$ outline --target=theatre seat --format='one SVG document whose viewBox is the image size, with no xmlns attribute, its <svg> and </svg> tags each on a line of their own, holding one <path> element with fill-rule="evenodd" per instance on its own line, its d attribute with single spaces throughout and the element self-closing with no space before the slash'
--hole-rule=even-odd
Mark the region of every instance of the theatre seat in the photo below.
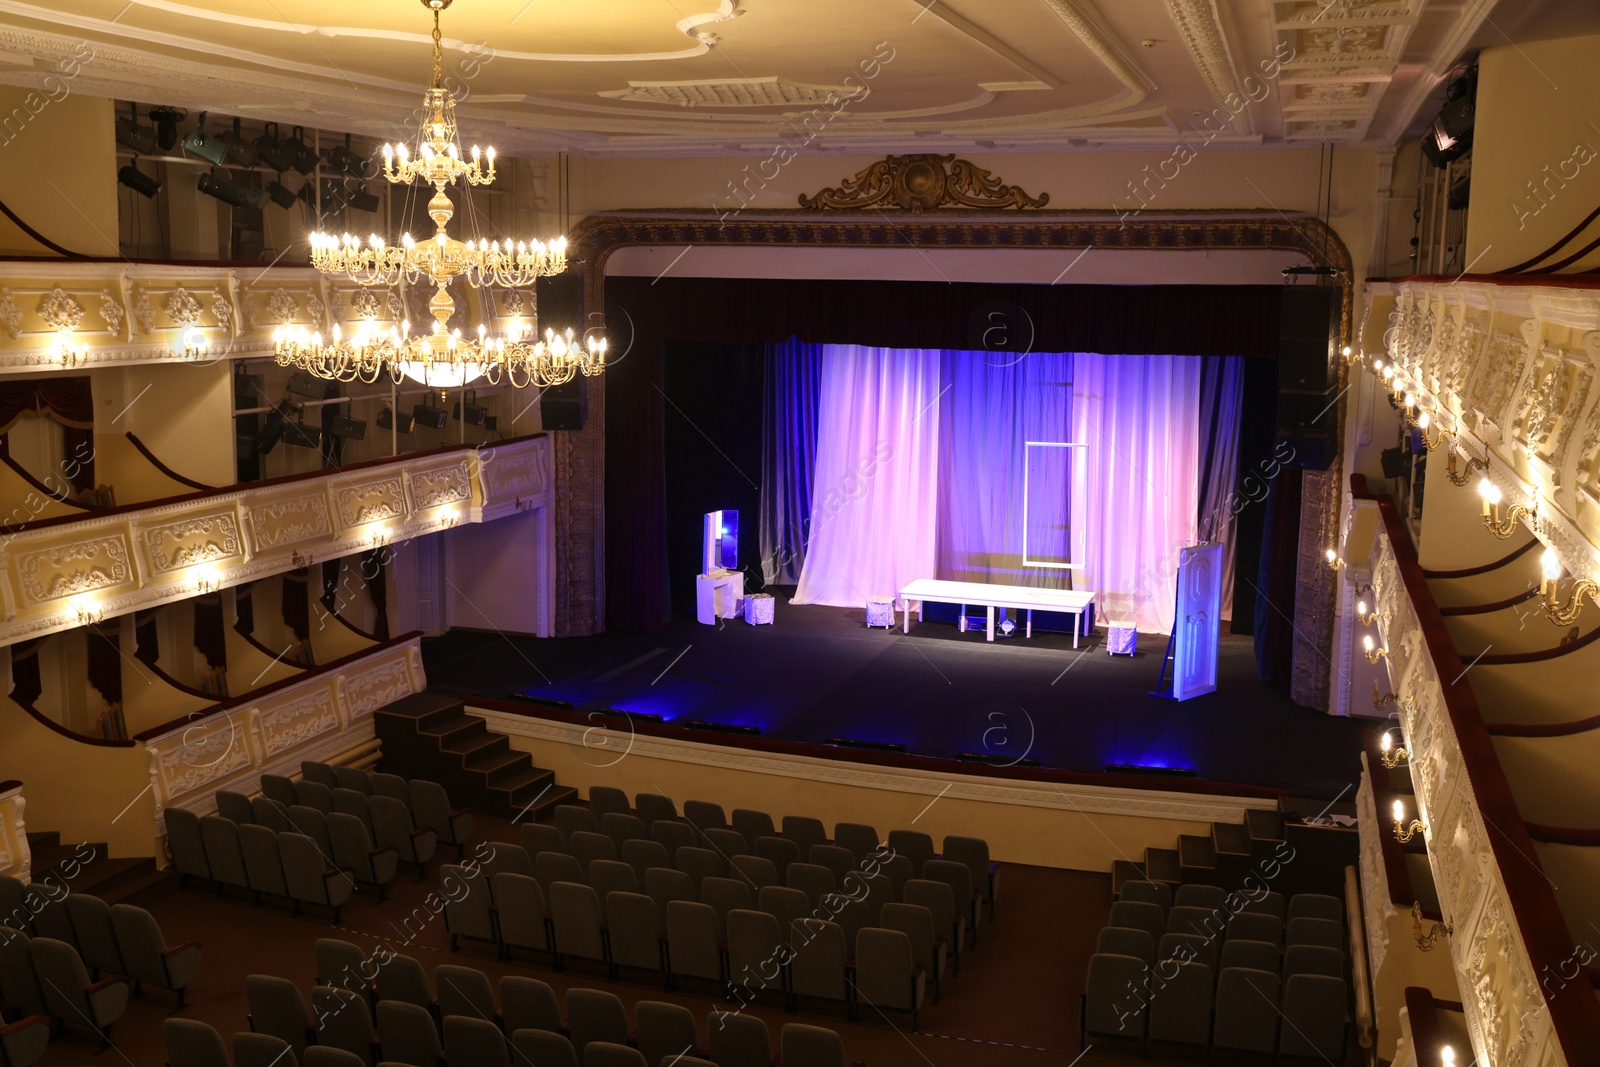
<svg viewBox="0 0 1600 1067">
<path fill-rule="evenodd" d="M 160 987 L 177 992 L 177 1009 L 186 1007 L 186 989 L 198 974 L 202 960 L 202 945 L 194 940 L 169 947 L 154 916 L 144 909 L 128 904 L 117 904 L 110 909 L 111 920 L 128 976 L 138 983 Z"/>
</svg>

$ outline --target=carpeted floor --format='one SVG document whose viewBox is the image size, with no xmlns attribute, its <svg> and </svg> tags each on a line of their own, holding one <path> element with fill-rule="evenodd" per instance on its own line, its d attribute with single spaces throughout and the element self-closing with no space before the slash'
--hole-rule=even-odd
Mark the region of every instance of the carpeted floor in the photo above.
<svg viewBox="0 0 1600 1067">
<path fill-rule="evenodd" d="M 1096 773 L 1115 763 L 1191 770 L 1203 778 L 1289 788 L 1295 795 L 1332 799 L 1359 779 L 1362 721 L 1329 716 L 1294 705 L 1283 691 L 1257 681 L 1251 638 L 1222 635 L 1218 691 L 1180 703 L 1153 697 L 1165 650 L 1165 637 L 1141 635 L 1136 656 L 1108 656 L 1102 629 L 1073 649 L 1070 634 L 1048 633 L 987 642 L 982 632 L 958 633 L 953 624 L 915 623 L 910 634 L 864 627 L 862 610 L 792 605 L 780 594 L 774 625 L 753 627 L 734 619 L 713 627 L 680 618 L 658 634 L 610 633 L 588 638 L 545 640 L 477 631 L 455 631 L 423 643 L 429 682 L 489 696 L 520 694 L 570 702 L 573 706 L 655 714 L 681 725 L 691 720 L 757 726 L 768 736 L 818 743 L 832 737 L 905 744 L 910 752 L 942 757 L 968 752 L 1011 759 L 1031 758 L 1056 768 Z"/>
<path fill-rule="evenodd" d="M 1078 1000 L 1095 937 L 1109 910 L 1109 876 L 1009 865 L 1005 870 L 996 923 L 980 927 L 978 949 L 965 957 L 960 977 L 947 976 L 942 1003 L 924 1007 L 920 1033 L 911 1033 L 907 1015 L 864 1007 L 862 1023 L 847 1023 L 844 1010 L 810 1002 L 793 1016 L 777 1004 L 746 1009 L 768 1021 L 776 1048 L 778 1027 L 793 1020 L 840 1030 L 849 1056 L 873 1067 L 908 1064 L 1044 1067 L 1071 1063 L 1077 1052 Z M 505 973 L 525 973 L 549 982 L 561 997 L 573 984 L 612 989 L 632 1009 L 638 1000 L 657 999 L 683 1004 L 696 1014 L 704 1041 L 706 1018 L 718 1001 L 709 987 L 669 995 L 644 977 L 616 984 L 605 983 L 601 970 L 576 964 L 558 976 L 538 957 L 500 964 L 486 946 L 470 945 L 452 956 L 441 918 L 405 925 L 407 914 L 428 915 L 422 900 L 437 884 L 437 864 L 421 884 L 402 874 L 382 904 L 363 891 L 347 908 L 342 930 L 322 916 L 291 917 L 285 908 L 214 897 L 207 890 L 179 888 L 174 878 L 132 899 L 155 914 L 170 945 L 196 939 L 205 945 L 204 965 L 183 1016 L 212 1024 L 226 1039 L 247 1028 L 244 977 L 255 972 L 292 978 L 308 996 L 314 979 L 313 944 L 320 937 L 343 937 L 370 951 L 380 943 L 417 958 L 430 973 L 437 964 L 451 962 L 479 967 L 496 980 Z M 153 989 L 134 1001 L 112 1032 L 115 1048 L 95 1056 L 96 1041 L 85 1032 L 69 1031 L 53 1040 L 43 1067 L 74 1067 L 87 1063 L 158 1067 L 166 1062 L 161 1028 L 175 1001 L 171 993 Z M 515 829 L 506 820 L 480 819 L 476 835 L 493 840 L 515 840 Z M 1082 1064 L 1108 1063 L 1092 1050 Z"/>
</svg>

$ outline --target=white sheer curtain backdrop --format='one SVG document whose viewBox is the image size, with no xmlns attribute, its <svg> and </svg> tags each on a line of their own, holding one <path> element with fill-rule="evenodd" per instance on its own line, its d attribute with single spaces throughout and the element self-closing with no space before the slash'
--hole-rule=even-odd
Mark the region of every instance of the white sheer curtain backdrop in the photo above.
<svg viewBox="0 0 1600 1067">
<path fill-rule="evenodd" d="M 1178 550 L 1195 538 L 1198 501 L 1200 357 L 1078 354 L 1074 358 L 1073 440 L 1089 447 L 1075 450 L 1071 505 L 1073 560 L 1085 566 L 1073 576 L 1075 587 L 1095 591 L 1097 616 L 1102 621 L 1134 626 L 1140 631 L 1170 633 L 1174 620 Z"/>
<path fill-rule="evenodd" d="M 809 544 L 793 603 L 862 607 L 869 596 L 895 596 L 905 583 L 935 574 L 940 376 L 940 352 L 931 350 L 880 349 L 843 345 L 827 347 L 823 357 Z"/>
</svg>

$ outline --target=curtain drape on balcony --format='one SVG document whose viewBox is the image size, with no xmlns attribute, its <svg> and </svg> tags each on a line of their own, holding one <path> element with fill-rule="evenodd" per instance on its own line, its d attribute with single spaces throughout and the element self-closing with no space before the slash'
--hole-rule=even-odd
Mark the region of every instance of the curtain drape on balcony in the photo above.
<svg viewBox="0 0 1600 1067">
<path fill-rule="evenodd" d="M 364 554 L 361 570 L 375 611 L 373 634 L 381 641 L 386 641 L 391 637 L 387 612 L 387 590 L 386 563 L 389 550 L 385 548 L 375 548 Z"/>
<path fill-rule="evenodd" d="M 98 690 L 108 705 L 119 705 L 122 700 L 122 658 L 119 646 L 120 635 L 116 628 L 105 629 L 92 625 L 84 628 L 86 651 L 87 678 L 91 686 Z"/>
<path fill-rule="evenodd" d="M 283 575 L 282 596 L 282 619 L 298 639 L 304 640 L 308 638 L 310 630 L 309 603 L 309 568 L 300 568 Z"/>
<path fill-rule="evenodd" d="M 11 699 L 20 706 L 32 710 L 35 702 L 42 693 L 42 684 L 38 653 L 45 637 L 28 642 L 20 642 L 11 646 L 13 689 L 10 695 Z"/>
<path fill-rule="evenodd" d="M 52 419 L 63 427 L 64 452 L 69 461 L 64 471 L 75 488 L 80 490 L 94 487 L 94 416 L 90 377 L 80 377 L 20 380 L 0 383 L 0 434 L 9 431 L 24 414 L 35 413 Z"/>
</svg>

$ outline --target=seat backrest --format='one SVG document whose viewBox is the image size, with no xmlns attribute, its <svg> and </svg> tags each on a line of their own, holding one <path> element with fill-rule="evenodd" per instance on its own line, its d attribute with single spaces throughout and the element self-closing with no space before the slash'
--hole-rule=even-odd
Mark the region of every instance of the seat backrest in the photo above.
<svg viewBox="0 0 1600 1067">
<path fill-rule="evenodd" d="M 561 953 L 592 959 L 605 959 L 603 939 L 604 918 L 601 904 L 593 888 L 586 884 L 558 880 L 550 886 L 550 908 L 557 946 Z"/>
<path fill-rule="evenodd" d="M 326 817 L 329 835 L 333 852 L 333 861 L 336 865 L 353 869 L 358 877 L 370 882 L 375 880 L 371 856 L 374 846 L 365 823 L 356 815 L 336 811 Z"/>
<path fill-rule="evenodd" d="M 580 1067 L 580 1060 L 570 1040 L 561 1033 L 529 1028 L 512 1032 L 512 1041 L 518 1065 L 535 1064 L 539 1067 Z"/>
<path fill-rule="evenodd" d="M 292 832 L 300 833 L 312 838 L 326 854 L 332 855 L 331 837 L 327 828 L 328 815 L 316 809 L 303 805 L 295 805 L 287 809 L 286 815 L 287 829 Z"/>
<path fill-rule="evenodd" d="M 74 931 L 76 943 L 80 954 L 87 966 L 106 973 L 118 975 L 127 974 L 111 916 L 111 908 L 101 898 L 85 893 L 71 893 L 66 898 L 65 905 Z"/>
<path fill-rule="evenodd" d="M 749 852 L 750 844 L 740 832 L 724 827 L 709 827 L 702 832 L 706 847 L 718 854 L 725 866 L 731 857 Z"/>
<path fill-rule="evenodd" d="M 528 876 L 536 876 L 535 866 L 531 857 L 520 845 L 500 842 L 493 845 L 493 857 L 483 865 L 492 873 L 507 872 L 522 874 Z"/>
<path fill-rule="evenodd" d="M 596 832 L 579 830 L 572 833 L 569 842 L 572 854 L 586 872 L 594 860 L 615 860 L 617 856 L 615 843 L 609 836 Z"/>
<path fill-rule="evenodd" d="M 864 927 L 857 932 L 855 945 L 856 985 L 862 998 L 883 1007 L 912 1009 L 911 983 L 915 962 L 915 954 L 909 937 L 904 931 L 875 927 Z"/>
<path fill-rule="evenodd" d="M 735 879 L 720 877 L 707 877 L 702 882 L 700 888 L 700 901 L 712 906 L 719 916 L 719 926 L 725 927 L 726 918 L 729 912 L 736 909 L 750 909 L 753 905 L 753 892 L 747 883 Z"/>
<path fill-rule="evenodd" d="M 1340 923 L 1325 919 L 1301 916 L 1289 920 L 1287 927 L 1286 943 L 1292 945 L 1318 945 L 1343 950 L 1345 942 L 1343 927 Z"/>
<path fill-rule="evenodd" d="M 192 1019 L 167 1018 L 162 1025 L 169 1067 L 231 1067 L 229 1052 L 220 1034 L 211 1025 Z"/>
<path fill-rule="evenodd" d="M 931 835 L 920 831 L 906 830 L 890 830 L 888 837 L 888 844 L 895 854 L 904 856 L 911 862 L 913 870 L 912 877 L 921 877 L 922 865 L 935 857 L 935 849 Z"/>
<path fill-rule="evenodd" d="M 636 840 L 643 841 L 650 841 L 649 833 L 641 820 L 630 812 L 609 811 L 601 816 L 601 831 L 612 839 L 619 855 L 623 855 L 627 842 Z"/>
<path fill-rule="evenodd" d="M 687 874 L 673 868 L 654 867 L 647 869 L 643 890 L 656 901 L 664 915 L 670 902 L 676 900 L 699 901 L 693 883 Z"/>
<path fill-rule="evenodd" d="M 606 1041 L 594 1041 L 587 1045 L 583 1054 L 584 1067 L 646 1067 L 646 1061 L 642 1053 L 636 1049 L 621 1043 Z"/>
<path fill-rule="evenodd" d="M 326 763 L 308 760 L 303 760 L 301 764 L 302 777 L 308 780 L 317 781 L 331 789 L 339 784 L 337 778 L 337 772 L 332 766 Z"/>
<path fill-rule="evenodd" d="M 21 931 L 0 925 L 0 1000 L 25 1016 L 46 1013 L 44 994 L 32 957 L 29 935 Z"/>
<path fill-rule="evenodd" d="M 572 834 L 577 831 L 585 831 L 598 834 L 599 825 L 595 815 L 587 808 L 569 804 L 556 805 L 554 812 L 554 822 L 570 846 Z"/>
<path fill-rule="evenodd" d="M 915 877 L 913 861 L 903 855 L 896 854 L 888 856 L 879 862 L 879 871 L 889 880 L 895 901 L 902 900 L 906 883 Z"/>
<path fill-rule="evenodd" d="M 176 867 L 181 874 L 204 878 L 210 878 L 210 870 L 206 857 L 204 838 L 201 833 L 199 817 L 186 809 L 174 807 L 166 807 L 163 814 L 167 835 L 167 841 Z"/>
<path fill-rule="evenodd" d="M 1296 974 L 1313 974 L 1343 978 L 1345 961 L 1343 952 L 1338 949 L 1321 945 L 1297 944 L 1288 946 L 1284 952 L 1282 974 L 1285 981 Z"/>
<path fill-rule="evenodd" d="M 596 818 L 604 824 L 605 815 L 612 814 L 632 815 L 632 809 L 625 792 L 617 788 L 604 786 L 591 786 L 589 793 L 589 805 Z"/>
<path fill-rule="evenodd" d="M 476 968 L 441 963 L 435 969 L 434 981 L 440 1017 L 465 1016 L 482 1020 L 493 1020 L 498 1017 L 493 986 L 484 972 Z M 446 1048 L 453 1053 L 447 1032 L 445 1039 Z"/>
<path fill-rule="evenodd" d="M 530 1028 L 558 1034 L 562 1029 L 561 1011 L 554 990 L 544 981 L 526 976 L 511 974 L 500 978 L 500 1003 L 506 1032 L 514 1034 L 519 1030 Z"/>
<path fill-rule="evenodd" d="M 1290 897 L 1286 914 L 1286 922 L 1302 917 L 1323 919 L 1341 924 L 1344 916 L 1344 906 L 1340 899 L 1331 895 L 1307 893 L 1300 893 Z"/>
<path fill-rule="evenodd" d="M 332 1046 L 358 1057 L 361 1063 L 370 1067 L 374 1062 L 372 1056 L 373 1024 L 366 997 L 348 989 L 318 985 L 312 991 L 311 1009 L 319 1045 Z M 308 1048 L 308 1057 L 313 1050 Z"/>
<path fill-rule="evenodd" d="M 451 1062 L 471 1065 L 471 1067 L 509 1067 L 509 1054 L 505 1038 L 497 1025 L 488 1019 L 462 1014 L 454 1014 L 443 1017 L 443 1033 L 445 1050 Z"/>
<path fill-rule="evenodd" d="M 314 951 L 318 985 L 359 993 L 365 995 L 369 987 L 372 971 L 365 953 L 355 944 L 336 938 L 320 938 L 315 942 Z"/>
<path fill-rule="evenodd" d="M 415 828 L 409 809 L 403 802 L 391 797 L 375 795 L 367 799 L 374 837 L 379 846 L 395 848 L 402 859 L 408 862 L 418 862 L 415 840 L 412 835 Z"/>
<path fill-rule="evenodd" d="M 625 1045 L 629 1038 L 629 1026 L 625 1008 L 620 998 L 609 992 L 592 988 L 574 987 L 566 992 L 566 1003 L 569 1035 L 580 1059 L 585 1059 L 585 1049 L 590 1042 L 597 1041 Z"/>
<path fill-rule="evenodd" d="M 755 892 L 766 886 L 781 885 L 775 865 L 770 861 L 760 856 L 744 854 L 734 854 L 729 861 L 729 876 L 745 883 Z"/>
<path fill-rule="evenodd" d="M 1165 930 L 1171 932 L 1194 934 L 1221 942 L 1224 938 L 1226 931 L 1226 914 L 1209 909 L 1175 905 L 1167 915 Z"/>
<path fill-rule="evenodd" d="M 886 929 L 902 932 L 910 939 L 915 962 L 922 966 L 931 979 L 936 974 L 935 945 L 936 935 L 932 916 L 928 909 L 919 905 L 891 902 L 884 905 L 879 917 L 879 925 Z"/>
<path fill-rule="evenodd" d="M 638 893 L 640 888 L 639 879 L 633 867 L 626 863 L 614 860 L 596 859 L 588 867 L 589 883 L 595 890 L 600 899 L 604 901 L 610 892 Z"/>
<path fill-rule="evenodd" d="M 1241 911 L 1270 915 L 1277 919 L 1280 923 L 1284 922 L 1286 903 L 1282 894 L 1272 891 L 1266 891 L 1258 894 L 1245 893 L 1241 892 L 1240 896 L 1244 902 Z"/>
<path fill-rule="evenodd" d="M 1283 930 L 1281 922 L 1276 917 L 1269 914 L 1244 912 L 1233 916 L 1227 926 L 1227 940 L 1239 939 L 1266 942 L 1278 946 L 1282 944 Z"/>
<path fill-rule="evenodd" d="M 860 869 L 854 854 L 850 849 L 837 845 L 818 844 L 812 846 L 807 855 L 809 863 L 826 867 L 833 872 L 836 882 L 842 885 L 845 876 Z"/>
<path fill-rule="evenodd" d="M 1277 974 L 1280 968 L 1279 951 L 1277 946 L 1268 942 L 1238 938 L 1231 938 L 1223 944 L 1220 959 L 1220 969 L 1243 968 L 1259 970 Z"/>
<path fill-rule="evenodd" d="M 332 906 L 341 903 L 352 894 L 353 886 L 348 875 L 324 877 L 328 869 L 327 858 L 320 853 L 312 839 L 303 835 L 286 833 L 278 835 L 278 845 L 289 896 L 300 901 Z"/>
<path fill-rule="evenodd" d="M 924 879 L 944 882 L 950 886 L 956 907 L 964 914 L 969 910 L 974 893 L 974 888 L 971 872 L 965 865 L 951 861 L 935 859 L 924 864 L 922 875 Z M 1130 924 L 1112 921 L 1114 925 L 1128 925 Z M 1122 902 L 1113 905 L 1113 909 L 1120 907 Z"/>
<path fill-rule="evenodd" d="M 276 896 L 288 896 L 288 890 L 282 862 L 278 833 L 265 826 L 254 824 L 238 827 L 237 836 L 238 846 L 243 856 L 248 885 L 258 892 Z"/>
<path fill-rule="evenodd" d="M 701 800 L 686 800 L 683 806 L 683 814 L 686 821 L 692 826 L 701 831 L 713 828 L 724 828 L 728 825 L 724 810 L 720 804 Z"/>
<path fill-rule="evenodd" d="M 370 795 L 373 791 L 370 776 L 366 770 L 351 766 L 336 766 L 334 770 L 335 781 L 334 788 L 340 788 L 354 791 L 364 795 Z"/>
<path fill-rule="evenodd" d="M 635 799 L 636 813 L 648 830 L 653 831 L 654 823 L 661 820 L 674 820 L 678 818 L 678 813 L 674 802 L 669 798 L 658 794 L 646 793 L 638 793 Z"/>
<path fill-rule="evenodd" d="M 769 989 L 775 980 L 780 990 L 782 985 L 781 975 L 768 974 L 782 958 L 785 939 L 777 918 L 767 913 L 747 908 L 735 908 L 726 913 L 726 934 L 730 982 L 752 989 Z"/>
<path fill-rule="evenodd" d="M 300 802 L 294 781 L 284 776 L 268 774 L 263 774 L 260 778 L 260 789 L 262 794 L 287 806 Z"/>
<path fill-rule="evenodd" d="M 521 827 L 519 833 L 522 846 L 529 856 L 537 856 L 540 852 L 547 851 L 570 854 L 566 841 L 557 827 L 548 823 L 524 823 Z"/>
<path fill-rule="evenodd" d="M 164 957 L 167 947 L 158 922 L 148 910 L 120 902 L 109 909 L 110 919 L 125 966 L 127 977 L 161 986 L 167 985 Z"/>
<path fill-rule="evenodd" d="M 617 965 L 655 970 L 661 970 L 660 938 L 664 930 L 661 913 L 653 899 L 642 893 L 612 890 L 603 900 L 606 922 L 613 962 Z"/>
<path fill-rule="evenodd" d="M 1224 1049 L 1269 1053 L 1276 1048 L 1279 1017 L 1279 977 L 1274 973 L 1244 968 L 1223 968 L 1218 977 L 1215 1005 L 1214 1046 Z"/>
<path fill-rule="evenodd" d="M 836 922 L 805 916 L 790 928 L 789 941 L 793 954 L 791 965 L 791 979 L 793 990 L 797 994 L 843 1000 L 849 997 L 846 969 L 849 953 L 847 936 L 842 926 Z"/>
<path fill-rule="evenodd" d="M 671 900 L 665 907 L 665 925 L 670 948 L 669 957 L 673 973 L 716 980 L 721 978 L 722 964 L 717 914 L 711 906 L 693 900 Z"/>
<path fill-rule="evenodd" d="M 1194 883 L 1179 885 L 1173 899 L 1173 906 L 1203 908 L 1209 910 L 1226 909 L 1227 893 L 1219 887 Z"/>
<path fill-rule="evenodd" d="M 1172 892 L 1170 886 L 1165 883 L 1146 880 L 1129 880 L 1124 882 L 1118 893 L 1117 899 L 1123 901 L 1142 901 L 1156 904 L 1161 907 L 1164 914 L 1172 905 Z"/>
<path fill-rule="evenodd" d="M 708 1051 L 711 1060 L 720 1067 L 770 1067 L 773 1061 L 770 1032 L 764 1020 L 748 1014 L 713 1010 L 707 1019 Z"/>
<path fill-rule="evenodd" d="M 958 914 L 951 888 L 947 883 L 925 879 L 911 879 L 906 882 L 902 890 L 902 900 L 906 903 L 919 905 L 928 909 L 933 917 L 935 928 L 941 936 L 950 937 Z"/>
<path fill-rule="evenodd" d="M 846 1059 L 842 1040 L 837 1032 L 820 1027 L 790 1022 L 782 1027 L 780 1038 L 780 1058 L 787 1067 L 844 1067 Z"/>
<path fill-rule="evenodd" d="M 368 1067 L 372 1062 L 369 1052 L 365 1058 L 343 1049 L 322 1045 L 314 1045 L 307 1048 L 301 1062 L 301 1067 Z"/>
<path fill-rule="evenodd" d="M 1160 907 L 1153 903 L 1142 901 L 1118 901 L 1113 903 L 1107 925 L 1118 927 L 1143 930 L 1148 933 L 1153 944 L 1165 930 L 1166 924 Z"/>
<path fill-rule="evenodd" d="M 384 1061 L 426 1067 L 437 1063 L 440 1052 L 440 1041 L 433 1015 L 427 1008 L 402 1000 L 379 1000 L 376 1013 L 379 1040 Z"/>
<path fill-rule="evenodd" d="M 720 856 L 709 849 L 690 846 L 679 847 L 673 865 L 688 875 L 695 886 L 697 894 L 703 880 L 708 877 L 717 877 L 723 875 L 723 862 Z"/>
<path fill-rule="evenodd" d="M 1133 929 L 1120 927 L 1105 927 L 1100 930 L 1097 936 L 1095 952 L 1131 956 L 1138 958 L 1149 964 L 1154 962 L 1155 944 L 1148 931 L 1141 929 Z"/>
<path fill-rule="evenodd" d="M 239 840 L 239 826 L 230 820 L 220 816 L 206 815 L 199 820 L 209 869 L 212 878 L 224 884 L 247 888 L 250 884 Z"/>
<path fill-rule="evenodd" d="M 641 886 L 645 885 L 646 873 L 651 868 L 672 869 L 672 864 L 665 846 L 653 840 L 630 839 L 623 843 L 621 853 L 622 860 L 634 868 Z"/>
<path fill-rule="evenodd" d="M 1204 964 L 1215 973 L 1220 954 L 1217 940 L 1190 933 L 1167 932 L 1163 934 L 1158 944 L 1157 953 L 1159 960 L 1197 961 Z"/>
<path fill-rule="evenodd" d="M 801 918 L 812 914 L 813 905 L 803 891 L 779 885 L 763 886 L 757 893 L 757 908 L 774 916 L 778 921 L 780 929 L 787 939 L 794 922 Z"/>
<path fill-rule="evenodd" d="M 818 819 L 806 816 L 784 816 L 781 822 L 781 836 L 795 842 L 799 848 L 802 858 L 809 857 L 810 850 L 814 845 L 827 843 L 826 826 Z"/>
<path fill-rule="evenodd" d="M 294 783 L 295 801 L 280 800 L 286 807 L 296 803 L 317 808 L 325 813 L 333 811 L 332 790 L 318 782 L 302 779 Z"/>
<path fill-rule="evenodd" d="M 420 825 L 436 825 L 432 817 L 435 810 L 431 802 L 436 799 L 443 798 L 443 790 L 436 783 L 428 782 L 420 788 L 400 776 L 388 773 L 374 772 L 369 777 L 372 796 L 385 796 L 402 801 L 412 807 L 414 816 L 418 816 L 418 808 L 425 808 L 429 817 L 420 821 Z M 418 804 L 419 798 L 425 798 L 426 803 Z M 437 791 L 427 788 L 437 786 Z M 447 798 L 443 807 L 448 808 Z"/>
<path fill-rule="evenodd" d="M 663 819 L 651 824 L 650 830 L 652 839 L 662 844 L 666 849 L 671 860 L 675 861 L 679 849 L 696 845 L 696 830 L 686 822 L 674 819 L 670 820 Z"/>
<path fill-rule="evenodd" d="M 742 808 L 735 808 L 731 813 L 730 819 L 731 827 L 742 835 L 753 845 L 758 838 L 765 836 L 776 836 L 776 829 L 772 817 L 765 812 Z"/>
<path fill-rule="evenodd" d="M 91 1016 L 85 991 L 90 984 L 87 971 L 76 951 L 71 945 L 53 938 L 35 937 L 29 943 L 29 951 L 47 1009 L 46 1013 L 59 1019 L 78 1021 Z"/>
<path fill-rule="evenodd" d="M 413 957 L 402 954 L 394 954 L 378 970 L 376 980 L 376 995 L 379 1003 L 394 1001 L 432 1010 L 435 1000 L 426 971 L 420 962 Z M 382 1028 L 381 1016 L 378 1024 Z"/>
<path fill-rule="evenodd" d="M 586 882 L 585 873 L 577 859 L 565 853 L 541 852 L 534 857 L 534 876 L 540 883 L 548 899 L 552 885 L 558 881 L 575 882 Z"/>
<path fill-rule="evenodd" d="M 371 807 L 371 794 L 346 787 L 338 787 L 331 792 L 334 813 L 341 813 L 357 817 L 366 825 L 371 825 L 372 820 Z"/>
<path fill-rule="evenodd" d="M 245 987 L 251 1028 L 256 1032 L 273 1036 L 287 1043 L 298 1057 L 303 1053 L 308 1043 L 308 1031 L 311 1021 L 304 999 L 294 983 L 282 977 L 258 974 L 246 976 Z"/>
<path fill-rule="evenodd" d="M 250 798 L 241 793 L 220 789 L 215 795 L 217 814 L 229 819 L 237 824 L 244 824 L 254 821 L 254 812 Z"/>
<path fill-rule="evenodd" d="M 1301 973 L 1287 978 L 1283 984 L 1281 1008 L 1284 1016 L 1279 1051 L 1292 1056 L 1317 1057 L 1333 1062 L 1343 1061 L 1345 1050 L 1347 987 L 1342 977 Z"/>
<path fill-rule="evenodd" d="M 967 866 L 972 876 L 974 887 L 988 900 L 990 888 L 990 852 L 986 839 L 966 836 L 948 835 L 943 840 L 943 858 Z"/>
<path fill-rule="evenodd" d="M 537 879 L 511 872 L 500 872 L 489 877 L 491 892 L 487 897 L 472 891 L 477 902 L 470 913 L 452 914 L 452 905 L 446 905 L 446 922 L 453 932 L 486 940 L 492 939 L 494 932 L 494 919 L 489 910 L 491 904 L 498 914 L 500 939 L 508 946 L 544 949 L 549 948 L 546 931 L 547 901 L 542 887 Z M 476 881 L 484 881 L 481 870 Z"/>
<path fill-rule="evenodd" d="M 675 1057 L 692 1055 L 700 1046 L 695 1018 L 688 1009 L 676 1004 L 642 999 L 634 1005 L 638 1047 L 646 1063 L 658 1066 L 664 1062 L 671 1063 Z"/>
<path fill-rule="evenodd" d="M 1147 1008 L 1148 964 L 1136 957 L 1114 954 L 1096 953 L 1090 957 L 1085 987 L 1084 1018 L 1085 1033 L 1128 1038 L 1143 1037 Z"/>
<path fill-rule="evenodd" d="M 786 838 L 775 836 L 765 836 L 754 839 L 755 855 L 766 859 L 774 865 L 780 885 L 786 880 L 787 868 L 792 863 L 801 862 L 802 857 L 799 846 L 794 842 Z"/>
<path fill-rule="evenodd" d="M 233 1035 L 232 1044 L 233 1067 L 296 1067 L 299 1061 L 297 1052 L 291 1044 L 281 1038 L 263 1033 L 241 1032 Z"/>
<path fill-rule="evenodd" d="M 1159 971 L 1160 978 L 1155 983 L 1149 1007 L 1149 1036 L 1154 1041 L 1202 1046 L 1206 1045 L 1210 1036 L 1213 981 L 1211 968 L 1201 962 L 1166 963 Z"/>
<path fill-rule="evenodd" d="M 787 886 L 804 892 L 814 908 L 826 894 L 837 891 L 837 882 L 833 873 L 829 868 L 820 865 L 807 863 L 793 863 L 789 865 L 786 877 Z"/>
</svg>

